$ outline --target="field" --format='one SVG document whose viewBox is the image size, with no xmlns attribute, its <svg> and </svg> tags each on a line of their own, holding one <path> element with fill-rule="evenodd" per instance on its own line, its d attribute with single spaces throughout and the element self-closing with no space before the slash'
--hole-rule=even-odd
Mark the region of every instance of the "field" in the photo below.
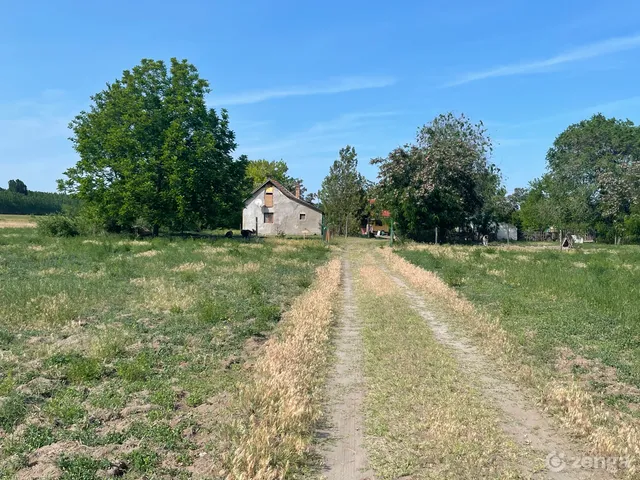
<svg viewBox="0 0 640 480">
<path fill-rule="evenodd" d="M 35 223 L 30 215 L 16 215 L 0 214 L 0 229 L 5 228 L 14 228 L 35 227 Z"/>
<path fill-rule="evenodd" d="M 158 239 L 139 241 L 118 237 L 42 238 L 32 229 L 7 228 L 0 231 L 0 434 L 3 445 L 0 455 L 0 478 L 39 478 L 90 479 L 108 472 L 130 478 L 215 478 L 216 468 L 223 468 L 236 401 L 237 388 L 252 375 L 255 354 L 296 297 L 309 289 L 317 266 L 327 261 L 330 251 L 318 241 L 269 241 L 259 242 Z"/>
<path fill-rule="evenodd" d="M 563 252 L 554 248 L 534 248 L 429 247 L 403 250 L 401 255 L 416 265 L 435 272 L 450 286 L 455 288 L 481 310 L 496 319 L 530 361 L 553 372 L 572 374 L 585 381 L 598 397 L 609 404 L 635 415 L 640 411 L 640 323 L 637 318 L 640 307 L 640 248 L 636 246 L 604 247 L 594 245 Z"/>
</svg>

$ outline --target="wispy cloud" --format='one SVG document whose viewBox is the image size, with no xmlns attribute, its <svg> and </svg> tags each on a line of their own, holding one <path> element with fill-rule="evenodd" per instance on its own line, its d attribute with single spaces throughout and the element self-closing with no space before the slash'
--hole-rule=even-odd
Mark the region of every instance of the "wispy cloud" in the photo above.
<svg viewBox="0 0 640 480">
<path fill-rule="evenodd" d="M 614 38 L 576 48 L 546 59 L 512 64 L 496 67 L 486 70 L 464 74 L 443 86 L 447 87 L 456 86 L 490 78 L 510 76 L 541 72 L 560 65 L 589 59 L 622 51 L 634 49 L 640 47 L 640 34 L 631 36 Z"/>
<path fill-rule="evenodd" d="M 578 121 L 589 117 L 594 114 L 601 113 L 605 115 L 613 115 L 619 112 L 632 111 L 629 109 L 636 109 L 640 104 L 640 95 L 632 97 L 596 104 L 586 107 L 574 109 L 570 109 L 552 114 L 542 117 L 519 122 L 496 121 L 484 122 L 492 128 L 501 129 L 513 129 L 526 128 L 558 122 Z"/>
<path fill-rule="evenodd" d="M 366 112 L 344 114 L 326 121 L 317 122 L 307 129 L 292 133 L 272 142 L 252 144 L 246 144 L 237 151 L 251 156 L 271 158 L 273 156 L 278 157 L 297 156 L 310 149 L 316 153 L 337 153 L 339 148 L 343 146 L 363 127 L 373 127 L 381 119 L 399 114 L 400 112 L 386 111 Z"/>
<path fill-rule="evenodd" d="M 257 103 L 273 99 L 300 96 L 320 95 L 333 94 L 365 89 L 388 87 L 396 83 L 395 78 L 391 77 L 353 77 L 335 78 L 325 82 L 300 86 L 292 86 L 280 88 L 258 90 L 239 93 L 216 97 L 211 97 L 209 101 L 212 105 L 219 106 L 225 106 Z"/>
</svg>

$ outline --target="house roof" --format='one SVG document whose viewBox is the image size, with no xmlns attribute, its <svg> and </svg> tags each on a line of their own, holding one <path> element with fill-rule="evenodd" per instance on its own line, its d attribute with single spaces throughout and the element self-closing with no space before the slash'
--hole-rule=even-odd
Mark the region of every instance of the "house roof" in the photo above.
<svg viewBox="0 0 640 480">
<path fill-rule="evenodd" d="M 254 189 L 249 197 L 244 202 L 251 198 L 260 190 L 270 183 L 272 184 L 286 196 L 292 200 L 320 213 L 324 212 L 316 206 L 297 197 L 287 189 L 279 182 L 270 178 L 268 178 L 265 182 Z"/>
</svg>

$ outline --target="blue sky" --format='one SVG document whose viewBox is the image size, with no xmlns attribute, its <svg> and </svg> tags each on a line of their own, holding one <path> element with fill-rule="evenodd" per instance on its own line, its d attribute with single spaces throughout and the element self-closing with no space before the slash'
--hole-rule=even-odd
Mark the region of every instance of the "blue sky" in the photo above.
<svg viewBox="0 0 640 480">
<path fill-rule="evenodd" d="M 239 146 L 237 154 L 246 153 L 251 158 L 285 159 L 293 175 L 302 177 L 310 190 L 316 191 L 340 148 L 351 143 L 359 154 L 361 172 L 373 180 L 377 173 L 368 161 L 414 139 L 417 128 L 441 112 L 454 111 L 485 122 L 495 146 L 493 160 L 502 169 L 508 189 L 524 185 L 544 171 L 546 151 L 564 127 L 599 112 L 640 122 L 640 6 L 639 2 L 553 1 L 380 1 L 181 1 L 0 1 L 0 185 L 19 177 L 33 190 L 55 190 L 55 181 L 77 159 L 68 139 L 67 123 L 82 109 L 89 106 L 89 97 L 143 58 L 187 58 L 211 84 L 210 105 L 228 108 Z"/>
</svg>

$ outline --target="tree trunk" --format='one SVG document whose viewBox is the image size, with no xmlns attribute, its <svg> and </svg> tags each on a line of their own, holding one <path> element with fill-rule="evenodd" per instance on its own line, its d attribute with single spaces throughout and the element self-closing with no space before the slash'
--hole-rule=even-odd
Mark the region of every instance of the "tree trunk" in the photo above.
<svg viewBox="0 0 640 480">
<path fill-rule="evenodd" d="M 153 227 L 152 235 L 155 237 L 157 237 L 159 234 L 159 226 L 158 224 L 154 224 Z"/>
<path fill-rule="evenodd" d="M 348 234 L 348 217 L 347 215 L 345 222 L 345 238 L 347 238 Z"/>
</svg>

